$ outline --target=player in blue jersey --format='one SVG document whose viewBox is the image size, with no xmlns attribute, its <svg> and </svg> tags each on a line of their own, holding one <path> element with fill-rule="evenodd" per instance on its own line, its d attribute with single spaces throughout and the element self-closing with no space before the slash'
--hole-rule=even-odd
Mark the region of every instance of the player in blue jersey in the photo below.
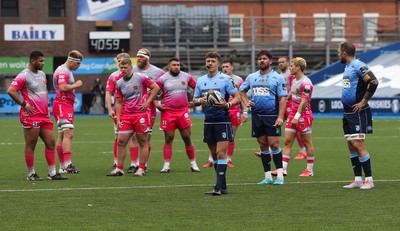
<svg viewBox="0 0 400 231">
<path fill-rule="evenodd" d="M 204 130 L 204 135 L 203 142 L 207 143 L 214 160 L 214 165 L 216 173 L 216 184 L 212 191 L 205 193 L 211 195 L 219 195 L 227 193 L 226 182 L 227 158 L 227 149 L 229 144 L 234 138 L 228 109 L 240 102 L 240 95 L 229 76 L 220 72 L 218 69 L 221 63 L 221 56 L 215 52 L 208 52 L 205 57 L 206 66 L 208 73 L 197 80 L 193 101 L 194 105 L 203 105 L 203 111 L 205 115 Z M 225 100 L 212 106 L 207 104 L 206 95 L 210 89 L 219 91 Z M 229 95 L 233 95 L 233 99 L 228 103 Z"/>
<path fill-rule="evenodd" d="M 271 184 L 280 185 L 284 184 L 282 164 L 282 152 L 280 145 L 281 127 L 283 123 L 287 96 L 286 83 L 282 76 L 276 72 L 271 68 L 272 60 L 272 54 L 266 50 L 261 50 L 257 55 L 257 61 L 260 70 L 249 75 L 239 89 L 240 90 L 242 99 L 245 105 L 252 108 L 252 136 L 256 137 L 261 151 L 261 159 L 265 174 L 265 178 L 257 184 Z M 270 167 L 271 157 L 269 149 L 271 147 L 272 157 L 273 161 L 277 169 L 277 179 L 273 181 Z M 253 100 L 249 101 L 246 93 L 251 89 L 252 99 Z M 243 117 L 245 121 L 249 118 L 244 113 Z M 247 107 L 242 110 L 247 111 Z"/>
<path fill-rule="evenodd" d="M 364 144 L 365 134 L 373 133 L 372 122 L 372 114 L 368 102 L 374 94 L 379 83 L 377 78 L 366 64 L 355 58 L 355 46 L 349 42 L 342 42 L 338 48 L 338 55 L 341 63 L 346 64 L 343 76 L 342 86 L 342 102 L 344 110 L 343 121 L 343 129 L 350 153 L 350 157 L 355 177 L 351 184 L 343 186 L 344 189 L 360 188 L 365 190 L 374 188 L 371 166 L 370 156 Z M 365 182 L 362 181 L 362 170 L 364 171 L 365 177 Z"/>
</svg>

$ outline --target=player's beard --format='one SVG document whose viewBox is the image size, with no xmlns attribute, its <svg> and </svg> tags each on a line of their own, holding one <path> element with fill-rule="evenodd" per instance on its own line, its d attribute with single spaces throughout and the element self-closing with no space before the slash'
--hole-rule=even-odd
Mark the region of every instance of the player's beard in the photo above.
<svg viewBox="0 0 400 231">
<path fill-rule="evenodd" d="M 176 71 L 172 71 L 174 70 L 170 71 L 170 74 L 175 77 L 179 75 L 180 71 L 181 70 Z"/>
<path fill-rule="evenodd" d="M 340 62 L 344 64 L 347 62 L 345 58 L 341 56 L 340 57 Z"/>
<path fill-rule="evenodd" d="M 144 61 L 139 61 L 138 60 L 137 65 L 140 69 L 144 69 L 146 66 L 148 62 L 148 60 Z"/>
<path fill-rule="evenodd" d="M 260 70 L 265 71 L 269 68 L 269 64 L 267 64 L 261 63 L 263 64 L 259 64 L 259 66 Z"/>
</svg>

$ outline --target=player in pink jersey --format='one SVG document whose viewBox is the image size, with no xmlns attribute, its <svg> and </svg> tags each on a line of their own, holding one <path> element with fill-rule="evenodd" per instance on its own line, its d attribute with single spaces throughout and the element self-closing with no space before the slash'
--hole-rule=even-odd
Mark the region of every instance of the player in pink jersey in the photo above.
<svg viewBox="0 0 400 231">
<path fill-rule="evenodd" d="M 122 79 L 121 71 L 117 70 L 110 75 L 107 81 L 106 90 L 106 94 L 105 99 L 108 112 L 109 116 L 113 119 L 114 125 L 114 140 L 113 151 L 114 163 L 113 168 L 115 169 L 116 168 L 117 160 L 117 142 L 118 132 L 116 118 L 115 110 L 112 105 L 112 98 L 115 93 L 116 87 L 116 83 L 121 77 Z M 125 53 L 121 53 L 116 56 L 116 60 L 118 64 L 119 64 L 122 59 L 126 58 L 130 58 L 129 54 Z"/>
<path fill-rule="evenodd" d="M 231 120 L 234 137 L 236 137 L 236 134 L 238 127 L 242 125 L 242 121 L 241 108 L 240 104 L 236 104 L 238 105 L 233 106 L 229 109 L 229 113 Z M 222 72 L 230 76 L 236 88 L 239 89 L 240 85 L 244 82 L 242 78 L 234 74 L 233 73 L 234 67 L 232 61 L 228 59 L 222 61 Z M 227 166 L 230 167 L 234 167 L 233 163 L 232 162 L 232 157 L 234 152 L 235 146 L 235 141 L 231 141 L 233 142 L 229 142 L 227 153 Z M 208 167 L 212 167 L 214 161 L 210 152 L 207 162 L 202 166 L 206 168 Z M 230 102 L 233 98 L 234 97 L 230 96 L 228 101 Z M 247 114 L 247 110 L 246 112 L 242 112 L 246 114 Z"/>
<path fill-rule="evenodd" d="M 165 71 L 155 66 L 150 63 L 151 52 L 145 48 L 140 48 L 137 53 L 137 65 L 132 69 L 136 73 L 140 73 L 144 74 L 149 77 L 152 81 L 156 81 L 159 77 L 166 73 Z M 131 165 L 126 172 L 130 173 L 137 171 L 138 161 L 138 145 L 135 135 L 132 138 L 132 144 L 130 148 L 131 160 Z M 158 100 L 154 100 L 152 104 L 150 104 L 148 111 L 150 119 L 150 131 L 148 134 L 149 154 L 150 156 L 151 148 L 151 138 L 152 128 L 154 124 L 156 116 L 156 105 L 158 104 Z M 148 171 L 147 164 L 146 160 L 146 171 Z M 145 96 L 148 97 L 149 95 Z"/>
<path fill-rule="evenodd" d="M 170 162 L 172 155 L 172 145 L 176 129 L 178 129 L 185 144 L 186 153 L 190 161 L 192 172 L 200 172 L 196 162 L 195 148 L 192 142 L 191 135 L 191 127 L 192 123 L 189 110 L 188 109 L 189 104 L 188 101 L 188 91 L 190 88 L 195 89 L 196 83 L 193 76 L 180 70 L 181 67 L 179 58 L 174 57 L 169 60 L 168 65 L 168 72 L 159 78 L 156 82 L 162 91 L 163 99 L 163 103 L 157 107 L 161 112 L 160 129 L 164 131 L 165 143 L 163 149 L 164 161 L 164 165 L 160 172 L 161 173 L 170 173 Z"/>
<path fill-rule="evenodd" d="M 120 71 L 121 69 L 122 78 L 117 81 L 115 95 L 116 99 L 115 104 L 116 116 L 118 128 L 118 145 L 117 150 L 118 162 L 115 170 L 114 170 L 106 176 L 120 176 L 124 175 L 123 169 L 125 157 L 126 156 L 125 149 L 126 145 L 129 141 L 135 132 L 139 147 L 139 169 L 133 174 L 136 176 L 144 176 L 145 172 L 145 166 L 148 156 L 148 149 L 147 134 L 149 131 L 149 118 L 147 112 L 149 106 L 155 98 L 160 88 L 145 75 L 133 72 L 132 63 L 130 59 L 122 59 L 119 65 Z M 149 87 L 151 92 L 149 97 L 144 97 L 147 93 Z"/>
<path fill-rule="evenodd" d="M 314 154 L 314 149 L 312 141 L 312 125 L 313 117 L 310 103 L 313 89 L 313 85 L 310 79 L 303 73 L 306 66 L 306 61 L 300 57 L 296 57 L 290 61 L 290 67 L 289 67 L 291 74 L 295 76 L 295 78 L 292 83 L 290 94 L 292 101 L 291 111 L 287 119 L 285 130 L 285 146 L 283 152 L 283 167 L 284 173 L 286 173 L 292 150 L 292 146 L 297 133 L 299 132 L 306 148 L 307 156 L 307 169 L 301 173 L 300 176 L 313 176 Z"/>
<path fill-rule="evenodd" d="M 278 60 L 278 65 L 281 72 L 280 73 L 286 81 L 288 93 L 290 92 L 291 88 L 291 84 L 293 80 L 295 77 L 291 74 L 289 69 L 288 67 L 289 65 L 288 58 L 284 56 L 280 56 Z M 297 141 L 300 149 L 298 155 L 293 159 L 305 159 L 307 155 L 303 141 L 302 141 L 300 133 L 297 133 L 296 136 Z M 285 118 L 287 118 L 290 113 L 291 107 L 291 98 L 288 98 L 286 105 Z"/>
<path fill-rule="evenodd" d="M 34 165 L 34 153 L 38 138 L 41 138 L 45 145 L 45 150 L 44 152 L 48 167 L 48 179 L 53 180 L 65 180 L 68 179 L 56 173 L 55 160 L 55 139 L 53 131 L 53 124 L 50 119 L 48 101 L 47 81 L 45 73 L 42 71 L 44 64 L 44 56 L 42 52 L 38 51 L 32 51 L 30 55 L 29 64 L 27 68 L 17 75 L 10 85 L 7 92 L 14 101 L 21 106 L 19 115 L 23 130 L 25 141 L 25 159 L 28 170 L 27 180 L 34 181 L 39 181 L 44 180 L 35 172 Z M 20 97 L 19 92 L 21 93 L 22 97 Z"/>
<path fill-rule="evenodd" d="M 81 171 L 72 164 L 71 157 L 72 152 L 71 147 L 74 125 L 73 126 L 74 114 L 75 90 L 83 85 L 81 80 L 75 81 L 72 71 L 74 71 L 78 69 L 83 58 L 82 54 L 78 50 L 74 50 L 69 53 L 66 62 L 58 67 L 53 74 L 53 83 L 56 93 L 56 97 L 52 106 L 54 115 L 58 128 L 58 137 L 56 146 L 60 164 L 60 173 L 78 173 Z"/>
</svg>

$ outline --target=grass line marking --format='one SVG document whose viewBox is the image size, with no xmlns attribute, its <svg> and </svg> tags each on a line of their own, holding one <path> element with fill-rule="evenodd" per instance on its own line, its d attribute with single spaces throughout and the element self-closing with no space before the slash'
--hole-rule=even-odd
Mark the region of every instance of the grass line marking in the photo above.
<svg viewBox="0 0 400 231">
<path fill-rule="evenodd" d="M 4 189 L 0 190 L 0 193 L 25 192 L 33 192 L 56 191 L 75 191 L 98 190 L 110 190 L 133 189 L 146 189 L 175 188 L 198 187 L 212 187 L 212 184 L 189 184 L 187 185 L 157 185 L 143 186 L 109 187 L 98 187 L 76 188 L 53 188 L 45 189 L 47 188 L 37 189 Z M 350 181 L 346 180 L 347 181 L 323 181 L 295 182 L 285 182 L 285 184 L 330 184 L 343 183 L 347 183 Z M 256 185 L 256 183 L 234 183 L 232 184 L 228 184 L 228 186 L 241 186 Z M 388 180 L 374 180 L 374 182 L 400 182 L 400 179 L 390 179 Z"/>
</svg>

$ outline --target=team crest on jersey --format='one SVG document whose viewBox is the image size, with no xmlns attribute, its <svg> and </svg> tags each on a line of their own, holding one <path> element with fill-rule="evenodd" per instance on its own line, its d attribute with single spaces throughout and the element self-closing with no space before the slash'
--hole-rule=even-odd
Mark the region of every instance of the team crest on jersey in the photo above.
<svg viewBox="0 0 400 231">
<path fill-rule="evenodd" d="M 187 83 L 183 81 L 181 82 L 183 86 L 187 85 L 185 84 Z"/>
<path fill-rule="evenodd" d="M 134 85 L 136 86 L 133 86 L 134 91 L 135 90 L 138 90 L 138 86 Z"/>
<path fill-rule="evenodd" d="M 369 68 L 365 66 L 364 66 L 360 68 L 360 72 L 363 74 L 366 74 L 368 72 Z"/>
</svg>

